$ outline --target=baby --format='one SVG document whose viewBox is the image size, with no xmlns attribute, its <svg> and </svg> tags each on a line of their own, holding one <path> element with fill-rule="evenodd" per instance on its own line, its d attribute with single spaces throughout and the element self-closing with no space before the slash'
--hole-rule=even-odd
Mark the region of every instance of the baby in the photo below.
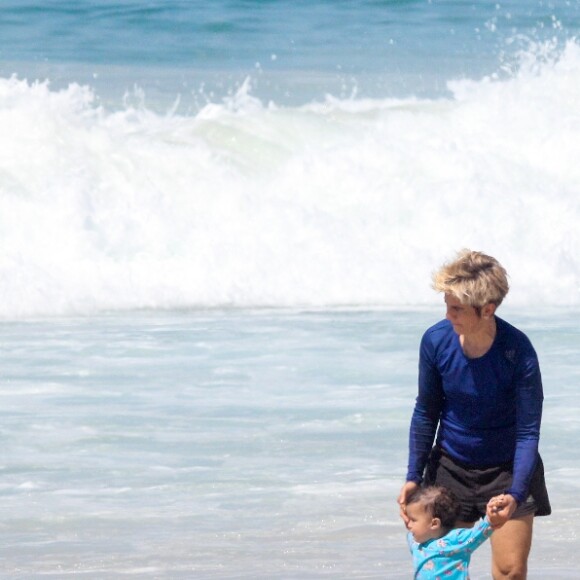
<svg viewBox="0 0 580 580">
<path fill-rule="evenodd" d="M 496 512 L 503 507 L 503 501 L 501 496 L 494 497 L 488 502 L 486 516 L 471 528 L 453 528 L 459 512 L 459 505 L 453 495 L 444 487 L 432 486 L 417 489 L 409 498 L 406 505 L 407 527 L 409 531 L 408 542 L 413 558 L 415 570 L 414 579 L 435 580 L 441 578 L 447 580 L 469 579 L 468 568 L 472 552 L 482 544 L 491 535 L 496 524 Z"/>
</svg>

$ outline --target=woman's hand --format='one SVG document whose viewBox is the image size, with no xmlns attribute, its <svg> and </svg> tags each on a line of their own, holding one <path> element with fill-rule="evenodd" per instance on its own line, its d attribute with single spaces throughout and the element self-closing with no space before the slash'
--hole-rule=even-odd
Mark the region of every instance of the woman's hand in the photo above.
<svg viewBox="0 0 580 580">
<path fill-rule="evenodd" d="M 400 507 L 400 516 L 403 520 L 406 527 L 408 526 L 409 519 L 406 514 L 406 506 L 408 498 L 415 490 L 419 488 L 418 484 L 412 481 L 407 481 L 403 486 L 397 501 Z"/>
<path fill-rule="evenodd" d="M 490 522 L 492 529 L 498 529 L 504 525 L 511 517 L 517 508 L 517 501 L 509 494 L 503 494 L 492 498 L 491 498 L 487 505 L 486 514 Z"/>
</svg>

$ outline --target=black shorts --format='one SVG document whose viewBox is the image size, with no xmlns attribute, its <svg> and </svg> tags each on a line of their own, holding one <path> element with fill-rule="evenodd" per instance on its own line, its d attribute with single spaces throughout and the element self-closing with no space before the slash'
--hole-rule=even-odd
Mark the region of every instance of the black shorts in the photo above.
<svg viewBox="0 0 580 580">
<path fill-rule="evenodd" d="M 510 487 L 512 480 L 512 464 L 481 468 L 471 467 L 460 463 L 454 460 L 444 451 L 437 446 L 431 452 L 425 472 L 425 485 L 438 485 L 446 487 L 457 497 L 461 507 L 459 521 L 472 522 L 476 521 L 485 515 L 487 503 L 491 497 L 504 493 Z M 545 482 L 543 464 L 540 456 L 531 480 L 528 498 L 516 508 L 512 518 L 517 518 L 532 514 L 539 516 L 550 515 L 551 508 Z"/>
</svg>

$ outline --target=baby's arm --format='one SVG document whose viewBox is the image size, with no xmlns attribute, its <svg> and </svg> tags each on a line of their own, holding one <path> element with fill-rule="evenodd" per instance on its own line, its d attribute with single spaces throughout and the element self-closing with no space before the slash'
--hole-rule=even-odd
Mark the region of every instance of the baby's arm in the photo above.
<svg viewBox="0 0 580 580">
<path fill-rule="evenodd" d="M 490 537 L 493 531 L 491 524 L 487 518 L 483 518 L 471 528 L 457 528 L 452 531 L 456 533 L 457 543 L 459 545 L 468 552 L 472 552 L 480 546 L 484 541 Z"/>
</svg>

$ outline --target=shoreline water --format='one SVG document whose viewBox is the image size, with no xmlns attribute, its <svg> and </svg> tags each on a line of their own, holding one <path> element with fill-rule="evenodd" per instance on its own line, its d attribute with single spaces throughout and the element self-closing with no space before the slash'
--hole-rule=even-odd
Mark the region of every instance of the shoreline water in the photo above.
<svg viewBox="0 0 580 580">
<path fill-rule="evenodd" d="M 3 380 L 0 386 L 3 454 L 1 485 L 6 556 L 0 566 L 4 574 L 49 575 L 81 574 L 87 577 L 134 575 L 139 577 L 260 578 L 384 577 L 405 578 L 412 569 L 395 501 L 405 469 L 408 423 L 414 399 L 418 342 L 423 329 L 441 317 L 441 308 L 417 310 L 261 311 L 132 312 L 2 323 Z M 543 315 L 502 308 L 501 315 L 528 333 L 540 355 L 546 398 L 541 446 L 554 513 L 537 523 L 529 578 L 569 578 L 576 567 L 573 548 L 579 533 L 573 500 L 578 492 L 578 452 L 565 444 L 578 438 L 576 379 L 580 373 L 575 359 L 580 335 L 566 308 Z M 472 572 L 477 578 L 489 578 L 486 552 L 482 549 L 474 558 Z"/>
</svg>

